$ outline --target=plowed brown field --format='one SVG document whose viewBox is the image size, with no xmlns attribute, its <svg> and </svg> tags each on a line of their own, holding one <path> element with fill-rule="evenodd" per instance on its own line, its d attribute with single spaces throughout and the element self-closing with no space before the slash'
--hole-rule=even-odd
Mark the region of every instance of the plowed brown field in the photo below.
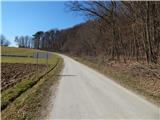
<svg viewBox="0 0 160 120">
<path fill-rule="evenodd" d="M 1 63 L 1 89 L 2 91 L 11 86 L 12 86 L 18 82 L 24 79 L 29 75 L 33 75 L 31 74 L 37 71 L 37 67 L 36 64 L 30 64 L 14 63 Z M 39 73 L 45 71 L 46 69 L 46 65 L 44 64 L 39 64 L 38 67 L 38 71 Z"/>
</svg>

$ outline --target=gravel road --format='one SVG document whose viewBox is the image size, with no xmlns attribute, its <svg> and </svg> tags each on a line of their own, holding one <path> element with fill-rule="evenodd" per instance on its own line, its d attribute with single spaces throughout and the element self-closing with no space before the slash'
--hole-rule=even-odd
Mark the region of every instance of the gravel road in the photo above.
<svg viewBox="0 0 160 120">
<path fill-rule="evenodd" d="M 64 55 L 60 55 L 64 60 L 64 69 L 62 73 L 61 74 L 61 79 L 56 94 L 56 98 L 52 98 L 54 99 L 54 105 L 49 114 L 48 119 L 110 119 L 108 120 L 115 119 L 128 119 L 135 119 L 156 120 L 160 119 L 160 109 L 143 98 L 124 88 L 108 78 L 92 69 L 72 59 Z"/>
</svg>

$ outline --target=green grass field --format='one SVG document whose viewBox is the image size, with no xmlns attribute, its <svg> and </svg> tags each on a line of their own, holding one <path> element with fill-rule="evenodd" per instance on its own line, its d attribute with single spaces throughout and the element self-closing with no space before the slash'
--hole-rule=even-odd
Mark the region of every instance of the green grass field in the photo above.
<svg viewBox="0 0 160 120">
<path fill-rule="evenodd" d="M 8 55 L 6 54 L 20 55 L 24 55 L 29 56 L 34 54 L 32 53 L 39 52 L 44 52 L 46 51 L 38 50 L 34 49 L 22 48 L 9 47 L 1 46 L 1 54 L 5 54 Z M 34 58 L 27 57 L 29 58 L 23 57 L 6 57 L 2 56 L 1 58 L 1 62 L 4 63 L 31 63 L 36 64 L 36 59 Z M 53 54 L 50 58 L 49 56 L 48 63 L 48 64 L 52 64 L 56 62 L 55 61 L 58 56 Z M 39 58 L 38 61 L 39 64 L 44 64 L 46 63 L 46 59 L 42 58 Z"/>
<path fill-rule="evenodd" d="M 9 47 L 1 46 L 1 54 L 11 54 L 24 55 L 32 55 L 34 52 L 39 51 L 41 50 L 30 49 L 26 48 L 21 48 Z"/>
</svg>

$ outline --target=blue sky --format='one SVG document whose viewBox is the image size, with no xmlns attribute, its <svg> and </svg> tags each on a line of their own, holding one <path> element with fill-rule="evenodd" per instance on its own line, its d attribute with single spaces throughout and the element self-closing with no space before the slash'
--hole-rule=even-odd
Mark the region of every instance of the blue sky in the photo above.
<svg viewBox="0 0 160 120">
<path fill-rule="evenodd" d="M 62 29 L 66 28 L 71 27 L 82 22 L 84 22 L 84 18 L 81 16 L 76 16 L 72 14 L 74 13 L 68 12 L 67 11 L 65 5 L 66 2 L 64 1 L 55 2 L 57 1 L 35 2 L 32 1 L 28 2 L 4 2 L 4 0 L 1 4 L 2 11 L 1 15 L 2 25 L 2 34 L 6 36 L 11 42 L 11 45 L 15 47 L 14 38 L 17 35 L 32 35 L 36 32 L 41 30 L 44 31 L 51 30 L 49 29 L 55 28 Z"/>
</svg>

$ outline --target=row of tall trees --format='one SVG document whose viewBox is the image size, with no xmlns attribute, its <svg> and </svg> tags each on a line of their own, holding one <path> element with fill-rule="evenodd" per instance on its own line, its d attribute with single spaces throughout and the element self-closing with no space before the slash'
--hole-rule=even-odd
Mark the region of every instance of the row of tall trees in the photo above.
<svg viewBox="0 0 160 120">
<path fill-rule="evenodd" d="M 97 21 L 97 26 L 99 23 L 99 28 L 98 28 L 101 32 L 101 36 L 105 36 L 105 39 L 103 39 L 99 38 L 98 42 L 102 42 L 103 41 L 106 46 L 104 49 L 105 54 L 112 57 L 110 58 L 113 60 L 119 60 L 123 57 L 124 61 L 127 59 L 131 59 L 135 58 L 137 61 L 141 59 L 146 59 L 148 63 L 157 63 L 160 52 L 160 2 L 152 1 L 127 1 L 129 2 L 113 1 L 73 1 L 75 2 L 70 2 L 68 5 L 71 11 L 77 12 L 85 15 L 92 20 Z"/>
<path fill-rule="evenodd" d="M 49 50 L 54 49 L 55 44 L 58 33 L 59 35 L 59 30 L 55 29 L 50 30 L 45 32 L 41 31 L 36 32 L 33 36 L 35 37 L 33 37 L 34 43 L 34 48 L 39 49 L 44 49 Z"/>
<path fill-rule="evenodd" d="M 32 37 L 25 35 L 27 36 L 16 36 L 15 39 L 16 44 L 17 42 L 18 47 L 23 48 L 30 48 L 41 49 L 50 50 L 54 50 L 56 45 L 55 43 L 59 33 L 59 30 L 55 29 L 50 30 L 45 32 L 41 31 L 36 32 L 33 36 L 32 34 Z M 58 50 L 58 47 L 57 48 Z"/>
<path fill-rule="evenodd" d="M 42 49 L 56 51 L 66 52 L 71 54 L 75 54 L 80 56 L 90 56 L 95 57 L 104 56 L 104 59 L 108 58 L 106 59 L 117 61 L 122 61 L 126 62 L 127 60 L 146 61 L 149 63 L 157 63 L 160 58 L 160 2 L 152 1 L 92 1 L 75 1 L 69 2 L 66 5 L 69 10 L 81 15 L 85 15 L 88 19 L 87 23 L 83 23 L 67 29 L 61 30 L 54 29 L 46 32 L 40 31 L 33 35 L 33 39 L 32 46 L 37 49 Z"/>
<path fill-rule="evenodd" d="M 17 42 L 18 47 L 23 48 L 33 48 L 34 46 L 33 45 L 33 41 L 32 37 L 25 35 L 27 36 L 16 36 L 15 39 L 16 44 Z"/>
</svg>

